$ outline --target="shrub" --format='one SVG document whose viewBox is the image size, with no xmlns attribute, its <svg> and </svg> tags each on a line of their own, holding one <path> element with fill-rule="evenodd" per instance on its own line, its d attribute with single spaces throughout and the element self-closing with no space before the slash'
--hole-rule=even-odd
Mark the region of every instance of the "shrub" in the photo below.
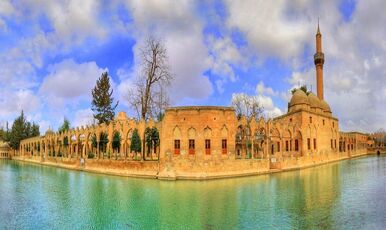
<svg viewBox="0 0 386 230">
<path fill-rule="evenodd" d="M 88 159 L 91 159 L 95 157 L 95 154 L 93 152 L 89 152 L 88 155 Z"/>
</svg>

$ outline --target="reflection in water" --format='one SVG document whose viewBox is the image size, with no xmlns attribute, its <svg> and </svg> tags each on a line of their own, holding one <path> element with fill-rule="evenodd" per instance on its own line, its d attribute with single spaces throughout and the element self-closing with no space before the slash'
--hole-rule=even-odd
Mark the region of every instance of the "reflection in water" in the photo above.
<svg viewBox="0 0 386 230">
<path fill-rule="evenodd" d="M 161 181 L 146 179 L 135 179 L 92 174 L 5 160 L 0 161 L 0 228 L 37 229 L 87 229 L 91 228 L 110 229 L 170 229 L 174 228 L 185 229 L 298 229 L 365 228 L 378 229 L 386 224 L 386 197 L 384 181 L 386 181 L 386 157 L 367 157 L 298 171 L 253 177 L 205 181 Z"/>
</svg>

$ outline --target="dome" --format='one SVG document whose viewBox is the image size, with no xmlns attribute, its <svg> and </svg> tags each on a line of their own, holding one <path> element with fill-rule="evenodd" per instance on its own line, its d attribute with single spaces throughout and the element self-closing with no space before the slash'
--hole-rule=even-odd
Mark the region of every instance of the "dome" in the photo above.
<svg viewBox="0 0 386 230">
<path fill-rule="evenodd" d="M 8 143 L 6 142 L 4 142 L 0 144 L 0 148 L 9 148 L 10 147 Z"/>
<path fill-rule="evenodd" d="M 120 111 L 117 116 L 116 119 L 117 120 L 127 120 L 127 116 L 125 112 L 121 111 Z"/>
<path fill-rule="evenodd" d="M 322 100 L 320 100 L 320 103 L 322 107 L 322 110 L 325 112 L 331 112 L 331 111 L 330 107 L 326 101 Z"/>
<path fill-rule="evenodd" d="M 46 136 L 48 135 L 52 135 L 55 133 L 49 128 L 46 132 L 45 134 Z"/>
<path fill-rule="evenodd" d="M 310 92 L 308 96 L 308 100 L 311 108 L 318 108 L 322 109 L 322 105 L 320 100 L 316 95 L 311 92 Z"/>
<path fill-rule="evenodd" d="M 305 104 L 309 105 L 310 104 L 306 94 L 305 92 L 299 89 L 297 89 L 294 93 L 290 101 L 289 106 L 290 107 L 295 106 L 293 105 Z"/>
</svg>

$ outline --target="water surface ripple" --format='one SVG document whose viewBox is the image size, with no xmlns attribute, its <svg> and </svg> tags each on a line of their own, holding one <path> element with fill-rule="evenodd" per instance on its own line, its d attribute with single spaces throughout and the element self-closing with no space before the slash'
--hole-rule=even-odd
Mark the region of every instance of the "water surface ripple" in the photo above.
<svg viewBox="0 0 386 230">
<path fill-rule="evenodd" d="M 261 176 L 207 181 L 164 181 L 107 176 L 6 160 L 0 160 L 0 229 L 214 229 L 386 229 L 386 157 L 369 156 L 302 170 Z"/>
</svg>

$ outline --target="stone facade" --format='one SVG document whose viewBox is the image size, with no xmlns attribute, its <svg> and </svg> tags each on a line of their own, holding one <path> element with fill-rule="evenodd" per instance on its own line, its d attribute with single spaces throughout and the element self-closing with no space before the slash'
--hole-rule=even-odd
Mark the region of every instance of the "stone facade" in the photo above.
<svg viewBox="0 0 386 230">
<path fill-rule="evenodd" d="M 4 142 L 0 140 L 0 159 L 10 159 L 12 156 L 12 151 L 8 143 Z"/>
<path fill-rule="evenodd" d="M 368 142 L 368 136 L 369 135 L 358 132 L 340 132 L 339 145 L 339 152 L 346 152 L 350 156 L 354 156 L 361 152 L 366 151 L 370 146 Z"/>
<path fill-rule="evenodd" d="M 19 150 L 14 158 L 75 169 L 131 176 L 140 176 L 164 179 L 204 179 L 251 175 L 307 167 L 356 156 L 367 154 L 366 146 L 367 136 L 360 133 L 345 133 L 339 131 L 339 120 L 334 117 L 328 104 L 323 97 L 323 71 L 324 55 L 321 49 L 321 35 L 318 26 L 317 41 L 317 52 L 314 57 L 317 75 L 317 95 L 299 90 L 295 91 L 288 105 L 288 113 L 270 120 L 253 119 L 249 123 L 245 117 L 238 119 L 233 108 L 214 106 L 196 106 L 174 107 L 167 109 L 162 122 L 146 121 L 138 121 L 128 118 L 124 112 L 120 112 L 114 121 L 107 125 L 91 126 L 72 129 L 63 133 L 46 132 L 45 136 L 30 138 L 22 141 Z M 147 146 L 145 132 L 146 128 L 157 128 L 159 135 L 158 145 Z M 130 150 L 133 132 L 136 128 L 143 143 L 142 151 L 138 153 Z M 113 149 L 112 141 L 117 132 L 121 138 L 119 148 Z M 108 140 L 107 145 L 102 148 L 104 134 Z"/>
</svg>

